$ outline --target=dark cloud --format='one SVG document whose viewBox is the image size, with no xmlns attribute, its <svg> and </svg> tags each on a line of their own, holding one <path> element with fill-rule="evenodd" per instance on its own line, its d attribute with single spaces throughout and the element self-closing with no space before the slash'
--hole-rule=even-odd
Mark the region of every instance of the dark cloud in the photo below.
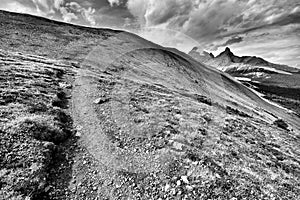
<svg viewBox="0 0 300 200">
<path fill-rule="evenodd" d="M 234 35 L 240 34 L 244 34 L 252 32 L 259 30 L 265 30 L 267 33 L 268 29 L 269 29 L 273 27 L 278 27 L 278 28 L 290 25 L 297 24 L 295 25 L 300 24 L 300 12 L 296 12 L 298 13 L 289 14 L 289 15 L 282 16 L 270 23 L 263 23 L 259 25 L 255 26 L 253 26 L 253 23 L 249 22 L 248 24 L 244 24 L 244 26 L 240 29 L 234 29 L 230 31 L 224 31 L 216 38 L 222 38 Z M 294 32 L 297 33 L 299 33 L 299 31 Z"/>
<path fill-rule="evenodd" d="M 223 46 L 227 46 L 231 45 L 235 43 L 239 43 L 243 41 L 243 37 L 237 36 L 232 38 L 231 38 L 224 43 L 225 44 L 220 45 L 220 47 Z"/>
<path fill-rule="evenodd" d="M 122 7 L 121 6 L 117 7 L 103 7 L 97 11 L 99 12 L 98 14 L 110 16 L 115 18 L 121 21 L 122 21 L 126 18 L 131 18 L 133 19 L 134 17 L 128 10 L 126 7 Z"/>
<path fill-rule="evenodd" d="M 295 13 L 290 14 L 278 19 L 277 21 L 272 24 L 273 25 L 278 25 L 282 26 L 290 24 L 300 24 L 300 11 L 298 11 Z"/>
<path fill-rule="evenodd" d="M 209 49 L 211 51 L 215 51 L 219 48 L 222 47 L 226 47 L 234 44 L 243 42 L 243 37 L 239 36 L 235 36 L 233 37 L 232 37 L 226 41 L 222 43 L 213 44 L 215 43 L 213 43 L 206 45 L 207 49 Z"/>
<path fill-rule="evenodd" d="M 298 37 L 299 43 L 300 5 L 299 0 L 199 0 L 83 0 L 0 0 L 0 8 L 18 12 L 23 12 L 42 16 L 58 20 L 84 25 L 103 27 L 109 27 L 121 29 L 127 29 L 162 44 L 173 45 L 182 50 L 188 49 L 187 44 L 192 45 L 197 43 L 203 48 L 217 49 L 223 46 L 235 46 L 240 45 L 240 48 L 250 49 L 245 45 L 249 46 L 248 39 L 257 40 L 264 38 L 269 42 L 273 42 L 282 38 L 296 36 L 291 41 L 296 42 Z M 153 35 L 161 37 L 159 41 L 156 41 Z M 300 52 L 299 47 L 292 47 L 298 49 L 292 52 Z M 262 35 L 265 33 L 270 33 L 267 35 Z M 286 38 L 284 41 L 289 42 Z"/>
<path fill-rule="evenodd" d="M 228 24 L 231 26 L 242 23 L 243 21 L 243 14 L 240 14 L 236 17 L 234 17 L 229 20 Z"/>
</svg>

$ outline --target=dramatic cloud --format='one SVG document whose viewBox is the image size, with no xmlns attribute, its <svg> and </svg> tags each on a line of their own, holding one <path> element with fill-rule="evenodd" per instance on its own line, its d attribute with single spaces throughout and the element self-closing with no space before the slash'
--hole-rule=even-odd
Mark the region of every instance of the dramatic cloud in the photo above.
<svg viewBox="0 0 300 200">
<path fill-rule="evenodd" d="M 293 44 L 300 43 L 300 5 L 299 0 L 200 0 L 84 0 L 0 0 L 0 8 L 12 11 L 29 13 L 55 19 L 84 25 L 100 27 L 110 27 L 120 29 L 125 29 L 138 34 L 150 40 L 166 46 L 178 48 L 180 50 L 187 52 L 195 46 L 210 51 L 219 52 L 223 50 L 225 46 L 229 46 L 238 53 L 262 56 L 266 59 L 286 64 L 297 65 L 300 61 L 299 55 L 300 47 Z"/>
<path fill-rule="evenodd" d="M 221 46 L 227 46 L 235 43 L 239 43 L 243 41 L 243 38 L 238 36 L 236 37 L 234 37 L 230 39 L 225 43 Z"/>
<path fill-rule="evenodd" d="M 148 7 L 148 0 L 129 0 L 127 4 L 127 6 L 130 12 L 138 19 L 141 24 L 144 24 L 145 22 L 145 14 Z"/>
<path fill-rule="evenodd" d="M 95 25 L 96 23 L 93 17 L 94 12 L 95 14 L 95 9 L 90 7 L 86 8 L 82 6 L 76 2 L 72 2 L 63 0 L 2 0 L 0 4 L 0 8 L 8 10 L 17 12 L 28 13 L 45 17 L 52 18 L 59 20 L 62 20 L 66 22 L 71 22 L 89 25 Z"/>
<path fill-rule="evenodd" d="M 120 5 L 121 1 L 120 3 L 120 0 L 108 0 L 108 2 L 109 2 L 111 6 L 118 5 L 116 6 Z"/>
<path fill-rule="evenodd" d="M 237 36 L 235 36 L 228 39 L 228 40 L 223 43 L 216 44 L 216 45 L 213 43 L 212 43 L 208 45 L 206 45 L 206 48 L 211 50 L 212 51 L 216 51 L 221 47 L 227 47 L 232 45 L 236 43 L 240 43 L 243 42 L 243 37 Z M 224 39 L 226 39 L 225 37 Z"/>
<path fill-rule="evenodd" d="M 277 63 L 281 63 L 299 67 L 300 59 L 299 55 L 300 45 L 300 27 L 296 24 L 291 24 L 280 28 L 276 27 L 271 27 L 267 29 L 255 30 L 257 31 L 247 33 L 242 36 L 244 36 L 243 40 L 239 43 L 235 43 L 230 46 L 233 51 L 237 54 L 242 56 L 245 55 L 260 56 L 272 62 Z M 217 49 L 219 50 L 214 53 L 217 54 L 221 52 L 225 47 Z M 268 31 L 268 33 L 265 32 Z"/>
<path fill-rule="evenodd" d="M 168 46 L 172 45 L 186 52 L 187 44 L 194 44 L 190 41 L 197 41 L 202 49 L 221 52 L 224 49 L 220 47 L 230 46 L 239 53 L 246 55 L 252 55 L 261 56 L 271 61 L 288 64 L 295 66 L 300 62 L 299 56 L 295 55 L 300 52 L 300 47 L 293 44 L 300 43 L 300 11 L 298 1 L 292 0 L 284 0 L 280 1 L 272 0 L 268 1 L 260 0 L 218 0 L 210 1 L 206 0 L 192 1 L 178 0 L 161 3 L 157 0 L 152 0 L 145 2 L 142 0 L 128 0 L 128 6 L 133 15 L 137 16 L 144 29 L 152 28 L 148 35 L 144 31 L 140 32 L 141 35 L 151 40 Z M 177 37 L 178 34 L 170 35 L 170 29 L 174 31 L 180 31 L 185 37 Z M 153 28 L 158 28 L 158 33 L 156 34 Z M 289 31 L 292 26 L 293 31 Z M 152 35 L 157 35 L 158 39 Z M 253 48 L 256 46 L 260 48 Z"/>
<path fill-rule="evenodd" d="M 64 7 L 60 9 L 66 10 L 66 8 L 71 11 L 69 14 L 74 14 L 72 15 L 78 16 L 79 13 L 81 16 L 82 17 L 93 26 L 97 25 L 96 24 L 96 22 L 94 16 L 93 16 L 96 11 L 95 9 L 90 7 L 88 8 L 84 8 L 79 4 L 75 2 L 65 3 L 65 7 Z M 63 17 L 65 17 L 64 14 Z M 66 21 L 65 19 L 64 21 Z"/>
<path fill-rule="evenodd" d="M 23 4 L 17 1 L 5 0 L 1 0 L 0 5 L 0 9 L 2 9 L 17 12 L 22 13 L 26 13 L 37 14 L 35 6 L 31 1 L 27 1 L 26 4 Z"/>
<path fill-rule="evenodd" d="M 170 29 L 162 28 L 144 28 L 138 32 L 140 36 L 141 36 L 148 39 L 149 40 L 162 45 L 162 46 L 176 48 L 181 50 L 182 51 L 187 52 L 191 50 L 191 47 L 200 46 L 199 42 L 188 36 L 179 31 L 175 31 Z"/>
<path fill-rule="evenodd" d="M 183 28 L 186 33 L 191 36 L 196 38 L 196 39 L 201 41 L 214 40 L 218 35 L 226 30 L 226 25 L 232 17 L 236 15 L 241 8 L 240 4 L 230 0 L 229 1 L 217 0 L 212 2 L 200 3 L 196 9 L 192 11 L 188 20 L 184 24 Z"/>
</svg>

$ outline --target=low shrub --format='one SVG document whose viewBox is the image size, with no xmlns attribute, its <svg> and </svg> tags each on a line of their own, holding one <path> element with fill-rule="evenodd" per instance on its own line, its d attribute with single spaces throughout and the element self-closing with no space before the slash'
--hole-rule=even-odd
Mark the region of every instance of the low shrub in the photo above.
<svg viewBox="0 0 300 200">
<path fill-rule="evenodd" d="M 32 115 L 34 116 L 22 117 L 16 120 L 11 124 L 11 128 L 10 129 L 16 133 L 21 134 L 25 134 L 30 136 L 38 140 L 51 142 L 56 143 L 54 144 L 60 143 L 66 140 L 68 136 L 66 132 L 65 132 L 59 127 L 59 123 L 55 121 L 53 116 L 41 115 Z"/>
<path fill-rule="evenodd" d="M 288 130 L 288 126 L 289 127 L 287 123 L 283 120 L 282 119 L 278 119 L 276 120 L 272 123 L 280 128 L 285 129 L 283 130 Z"/>
</svg>

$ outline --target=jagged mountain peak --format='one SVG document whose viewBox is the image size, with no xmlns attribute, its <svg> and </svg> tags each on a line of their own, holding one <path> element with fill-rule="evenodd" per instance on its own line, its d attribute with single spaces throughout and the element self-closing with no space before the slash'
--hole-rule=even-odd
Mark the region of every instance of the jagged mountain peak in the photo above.
<svg viewBox="0 0 300 200">
<path fill-rule="evenodd" d="M 234 196 L 241 198 L 248 196 L 251 190 L 251 198 L 258 199 L 279 196 L 285 199 L 290 199 L 299 195 L 297 184 L 300 180 L 296 173 L 300 171 L 300 161 L 295 152 L 299 152 L 299 143 L 300 121 L 296 115 L 277 105 L 271 103 L 227 74 L 199 62 L 184 53 L 172 48 L 165 48 L 131 33 L 107 29 L 82 27 L 53 21 L 38 17 L 0 11 L 0 79 L 8 81 L 0 81 L 1 94 L 0 99 L 0 164 L 1 168 L 0 199 L 149 199 L 185 199 L 211 199 L 230 199 Z M 200 55 L 200 48 L 193 53 L 203 59 L 214 60 L 208 56 Z"/>
<path fill-rule="evenodd" d="M 207 56 L 213 58 L 214 58 L 214 55 L 213 54 L 206 51 L 202 51 L 202 53 L 200 53 L 204 56 Z"/>
<path fill-rule="evenodd" d="M 296 73 L 300 73 L 300 70 L 286 65 L 275 64 L 268 61 L 258 56 L 239 56 L 235 55 L 229 47 L 226 47 L 225 50 L 215 57 L 211 56 L 208 52 L 204 53 L 199 53 L 198 51 L 192 52 L 192 51 L 188 54 L 193 57 L 197 60 L 203 63 L 217 68 L 228 73 L 240 76 L 241 78 L 241 74 L 246 75 L 243 73 L 250 73 L 249 77 L 253 78 L 264 77 L 268 77 L 272 74 L 284 73 L 285 74 Z"/>
<path fill-rule="evenodd" d="M 231 52 L 230 48 L 228 47 L 226 47 L 225 50 L 225 52 Z"/>
<path fill-rule="evenodd" d="M 235 56 L 229 47 L 226 47 L 224 51 L 220 53 L 217 57 L 224 56 L 224 55 L 230 57 L 235 57 Z"/>
</svg>

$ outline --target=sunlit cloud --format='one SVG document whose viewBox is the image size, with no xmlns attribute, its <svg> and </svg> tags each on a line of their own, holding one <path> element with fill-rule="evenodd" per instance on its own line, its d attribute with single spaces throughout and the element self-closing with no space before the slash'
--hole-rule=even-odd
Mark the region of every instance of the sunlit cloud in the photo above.
<svg viewBox="0 0 300 200">
<path fill-rule="evenodd" d="M 78 0 L 1 0 L 0 5 L 0 9 L 4 9 L 16 12 L 28 13 L 58 20 L 87 26 L 102 27 L 109 27 L 119 29 L 128 30 L 159 44 L 170 47 L 177 48 L 182 51 L 187 52 L 195 46 L 208 51 L 219 52 L 228 46 L 235 50 L 239 54 L 244 54 L 260 56 L 275 62 L 279 62 L 295 66 L 300 62 L 299 56 L 300 48 L 294 45 L 300 43 L 300 5 L 298 0 L 220 0 L 88 0 L 84 1 Z"/>
</svg>

